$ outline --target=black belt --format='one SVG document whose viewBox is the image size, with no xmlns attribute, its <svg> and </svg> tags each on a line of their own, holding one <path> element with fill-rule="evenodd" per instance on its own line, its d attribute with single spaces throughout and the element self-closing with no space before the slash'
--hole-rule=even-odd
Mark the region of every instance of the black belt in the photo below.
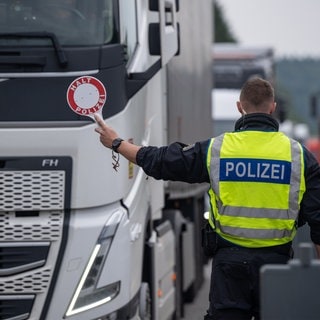
<svg viewBox="0 0 320 320">
<path fill-rule="evenodd" d="M 290 256 L 291 258 L 293 255 L 292 242 L 289 242 L 285 244 L 274 246 L 266 247 L 252 248 L 240 246 L 230 242 L 217 235 L 217 245 L 218 249 L 223 248 L 236 248 L 240 250 L 248 250 L 254 252 L 254 251 L 261 252 L 270 252 L 277 253 Z"/>
</svg>

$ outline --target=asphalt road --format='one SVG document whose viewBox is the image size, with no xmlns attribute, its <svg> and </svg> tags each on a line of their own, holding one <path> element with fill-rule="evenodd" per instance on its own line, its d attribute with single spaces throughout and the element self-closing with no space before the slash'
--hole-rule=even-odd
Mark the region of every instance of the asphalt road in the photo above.
<svg viewBox="0 0 320 320">
<path fill-rule="evenodd" d="M 209 291 L 210 284 L 211 264 L 212 262 L 211 259 L 205 267 L 204 272 L 204 281 L 201 289 L 199 293 L 193 302 L 194 303 L 186 304 L 185 307 L 184 311 L 186 316 L 182 319 L 184 320 L 203 320 L 206 313 L 206 311 L 208 307 L 208 303 Z"/>
</svg>

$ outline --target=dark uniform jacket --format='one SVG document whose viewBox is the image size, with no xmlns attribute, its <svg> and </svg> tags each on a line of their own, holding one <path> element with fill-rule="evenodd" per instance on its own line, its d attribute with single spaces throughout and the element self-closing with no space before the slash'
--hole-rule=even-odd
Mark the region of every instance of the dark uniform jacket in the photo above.
<svg viewBox="0 0 320 320">
<path fill-rule="evenodd" d="M 137 156 L 137 164 L 142 167 L 146 174 L 158 179 L 177 181 L 182 181 L 190 183 L 197 183 L 210 182 L 209 176 L 206 164 L 207 153 L 210 141 L 210 139 L 190 145 L 188 145 L 178 142 L 173 143 L 168 146 L 160 147 L 144 147 L 139 150 Z M 303 147 L 304 153 L 306 190 L 301 204 L 299 218 L 301 223 L 308 223 L 311 231 L 311 240 L 315 243 L 320 245 L 320 167 L 312 153 Z M 279 125 L 277 121 L 269 115 L 265 114 L 250 114 L 242 117 L 235 123 L 235 131 L 244 130 L 278 131 Z"/>
</svg>

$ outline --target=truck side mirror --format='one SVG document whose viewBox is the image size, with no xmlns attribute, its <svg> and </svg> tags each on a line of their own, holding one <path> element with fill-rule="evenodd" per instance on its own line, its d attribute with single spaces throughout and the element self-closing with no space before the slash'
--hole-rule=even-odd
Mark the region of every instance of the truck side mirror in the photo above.
<svg viewBox="0 0 320 320">
<path fill-rule="evenodd" d="M 149 11 L 158 12 L 159 22 L 153 22 L 149 23 L 148 32 L 148 47 L 150 56 L 159 56 L 159 59 L 146 69 L 139 72 L 130 72 L 127 81 L 127 97 L 130 98 L 145 85 L 148 80 L 149 80 L 179 52 L 179 26 L 177 20 L 177 8 L 179 8 L 179 0 L 149 0 Z"/>
<path fill-rule="evenodd" d="M 310 99 L 310 111 L 311 117 L 317 117 L 317 99 L 316 95 L 312 95 Z"/>
<path fill-rule="evenodd" d="M 277 102 L 277 106 L 276 111 L 275 113 L 280 123 L 282 123 L 285 121 L 286 121 L 288 115 L 287 114 L 287 104 L 288 102 L 286 98 L 279 96 L 281 95 L 276 94 L 276 96 L 278 96 L 276 100 Z"/>
<path fill-rule="evenodd" d="M 152 11 L 158 11 L 159 9 L 159 5 L 158 0 L 149 0 L 149 10 Z M 176 6 L 176 11 L 179 12 L 179 6 L 180 0 L 175 0 Z"/>
<path fill-rule="evenodd" d="M 155 11 L 159 12 L 159 23 L 151 23 L 149 26 L 149 49 L 150 55 L 161 55 L 161 65 L 164 66 L 170 61 L 172 57 L 176 55 L 179 50 L 179 29 L 177 19 L 177 14 L 179 6 L 179 1 L 175 0 L 149 0 L 149 7 L 150 11 Z"/>
</svg>

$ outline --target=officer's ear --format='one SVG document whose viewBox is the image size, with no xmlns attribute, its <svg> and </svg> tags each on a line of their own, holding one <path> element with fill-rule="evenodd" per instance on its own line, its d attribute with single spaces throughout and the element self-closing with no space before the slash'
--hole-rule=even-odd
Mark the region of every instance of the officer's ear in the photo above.
<svg viewBox="0 0 320 320">
<path fill-rule="evenodd" d="M 237 101 L 237 108 L 240 113 L 240 114 L 244 115 L 247 114 L 245 110 L 243 108 L 240 101 Z"/>
<path fill-rule="evenodd" d="M 275 102 L 274 101 L 270 110 L 270 114 L 274 113 L 276 109 L 277 103 Z"/>
</svg>

